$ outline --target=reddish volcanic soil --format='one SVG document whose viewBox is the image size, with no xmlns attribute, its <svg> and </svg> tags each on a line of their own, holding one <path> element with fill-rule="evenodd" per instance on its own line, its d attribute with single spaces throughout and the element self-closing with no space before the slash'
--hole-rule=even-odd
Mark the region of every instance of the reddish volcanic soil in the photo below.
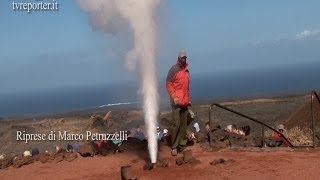
<svg viewBox="0 0 320 180">
<path fill-rule="evenodd" d="M 193 152 L 194 157 L 202 162 L 199 164 L 186 164 L 179 166 L 175 164 L 175 158 L 171 156 L 169 147 L 163 147 L 160 153 L 162 158 L 169 160 L 169 167 L 157 167 L 150 171 L 142 170 L 148 155 L 144 155 L 127 152 L 103 157 L 99 156 L 85 158 L 80 157 L 71 162 L 64 161 L 59 163 L 47 163 L 43 164 L 38 162 L 18 168 L 10 167 L 0 171 L 0 179 L 65 179 L 120 179 L 120 166 L 131 165 L 133 168 L 133 173 L 140 179 L 218 179 L 311 179 L 319 179 L 320 175 L 320 165 L 319 161 L 320 153 L 320 149 L 309 149 L 290 151 L 284 149 L 276 151 L 229 151 L 231 150 L 216 152 L 203 152 L 198 145 L 190 148 Z M 210 165 L 210 161 L 221 158 L 228 159 L 232 159 L 235 161 L 224 164 Z"/>
<path fill-rule="evenodd" d="M 85 158 L 80 156 L 71 162 L 64 161 L 58 162 L 42 163 L 38 161 L 32 164 L 23 166 L 19 168 L 11 167 L 4 169 L 0 169 L 0 180 L 5 179 L 78 179 L 120 179 L 120 171 L 122 166 L 132 166 L 134 175 L 140 180 L 149 179 L 169 180 L 174 179 L 194 179 L 198 180 L 227 179 L 250 179 L 254 180 L 269 179 L 320 179 L 320 149 L 297 149 L 293 151 L 290 149 L 262 149 L 254 148 L 243 150 L 230 149 L 208 152 L 198 144 L 193 145 L 195 146 L 187 147 L 193 152 L 193 156 L 201 163 L 184 164 L 180 166 L 176 165 L 176 157 L 172 157 L 170 153 L 170 148 L 166 146 L 162 146 L 159 153 L 160 157 L 169 161 L 169 167 L 157 167 L 149 171 L 143 170 L 149 155 L 144 151 L 137 151 L 127 150 L 122 153 L 112 154 L 105 156 L 98 156 Z M 232 108 L 249 116 L 255 117 L 271 126 L 275 127 L 280 123 L 284 123 L 288 127 L 300 125 L 302 127 L 306 127 L 310 126 L 310 104 L 306 104 L 310 98 L 304 97 L 296 97 L 281 99 L 261 100 L 232 102 L 227 104 Z M 73 133 L 80 133 L 87 129 L 83 127 L 91 127 L 93 122 L 86 115 L 80 116 L 77 115 L 66 118 L 46 119 L 34 122 L 32 120 L 20 121 L 0 121 L 0 136 L 1 142 L 0 151 L 9 155 L 21 154 L 24 150 L 29 148 L 29 144 L 19 143 L 14 139 L 16 130 L 28 130 L 28 132 L 45 133 L 50 130 L 64 130 Z M 142 113 L 137 111 L 125 112 L 115 112 L 113 116 L 104 126 L 111 131 L 122 129 L 130 129 L 143 122 Z M 260 125 L 256 125 L 249 121 L 245 121 L 237 116 L 219 109 L 213 109 L 213 123 L 219 124 L 223 127 L 230 124 L 245 125 L 252 127 L 252 134 L 261 135 Z M 208 107 L 200 105 L 196 110 L 199 122 L 203 124 L 208 120 Z M 165 127 L 169 127 L 170 111 L 162 113 L 161 122 L 161 126 Z M 53 147 L 52 143 L 41 142 L 34 142 L 31 147 L 39 147 L 42 152 L 46 148 Z M 226 160 L 233 159 L 225 163 L 213 165 L 209 163 L 222 158 Z M 315 117 L 319 120 L 320 116 L 318 112 Z M 65 146 L 62 141 L 60 146 Z M 319 122 L 315 125 L 319 128 Z"/>
</svg>

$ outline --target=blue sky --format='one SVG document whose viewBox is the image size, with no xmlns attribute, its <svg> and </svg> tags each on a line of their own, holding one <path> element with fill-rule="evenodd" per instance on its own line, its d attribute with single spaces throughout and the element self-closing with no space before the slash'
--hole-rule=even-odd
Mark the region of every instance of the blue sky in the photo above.
<svg viewBox="0 0 320 180">
<path fill-rule="evenodd" d="M 320 1 L 316 0 L 301 1 L 297 0 L 279 0 L 257 1 L 252 0 L 232 1 L 220 1 L 206 0 L 198 1 L 166 0 L 161 7 L 158 24 L 160 37 L 158 55 L 158 72 L 160 77 L 165 77 L 168 69 L 176 61 L 177 53 L 180 49 L 187 49 L 190 65 L 190 70 L 194 75 L 201 74 L 230 74 L 236 71 L 249 71 L 254 69 L 279 68 L 289 66 L 298 66 L 302 64 L 320 63 L 320 56 L 317 49 L 320 45 Z M 91 30 L 88 17 L 73 0 L 59 1 L 60 10 L 56 12 L 34 12 L 30 14 L 26 12 L 13 11 L 11 5 L 12 1 L 1 1 L 0 6 L 0 82 L 1 86 L 0 93 L 19 91 L 34 91 L 42 89 L 62 88 L 74 86 L 105 84 L 130 80 L 136 80 L 136 74 L 127 71 L 123 62 L 124 44 L 115 37 Z M 16 2 L 32 2 L 35 0 L 21 0 Z"/>
</svg>

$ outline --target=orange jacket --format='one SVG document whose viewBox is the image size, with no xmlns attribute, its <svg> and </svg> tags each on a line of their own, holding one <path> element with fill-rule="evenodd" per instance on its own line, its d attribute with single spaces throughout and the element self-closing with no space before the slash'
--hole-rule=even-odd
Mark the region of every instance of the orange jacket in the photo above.
<svg viewBox="0 0 320 180">
<path fill-rule="evenodd" d="M 275 132 L 274 134 L 274 138 L 277 140 L 283 140 L 283 142 L 285 146 L 289 146 L 289 142 L 284 139 L 283 139 L 281 135 Z"/>
<path fill-rule="evenodd" d="M 179 61 L 169 70 L 166 81 L 166 86 L 168 93 L 169 93 L 172 105 L 175 105 L 173 99 L 173 98 L 177 98 L 178 99 L 178 103 L 176 105 L 186 107 L 186 106 L 190 105 L 190 93 L 189 89 L 190 83 L 190 74 L 188 68 L 188 63 L 184 66 L 181 65 Z"/>
</svg>

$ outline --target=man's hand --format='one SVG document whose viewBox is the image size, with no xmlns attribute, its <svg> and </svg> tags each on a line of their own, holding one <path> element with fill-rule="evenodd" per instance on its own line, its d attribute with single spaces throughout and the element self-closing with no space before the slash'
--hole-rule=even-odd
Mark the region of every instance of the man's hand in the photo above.
<svg viewBox="0 0 320 180">
<path fill-rule="evenodd" d="M 174 96 L 172 96 L 172 98 L 174 102 L 175 105 L 178 105 L 179 104 L 179 100 L 178 97 Z"/>
<path fill-rule="evenodd" d="M 195 118 L 195 114 L 194 113 L 191 109 L 189 105 L 188 107 L 188 111 L 190 115 L 190 116 L 193 120 Z"/>
</svg>

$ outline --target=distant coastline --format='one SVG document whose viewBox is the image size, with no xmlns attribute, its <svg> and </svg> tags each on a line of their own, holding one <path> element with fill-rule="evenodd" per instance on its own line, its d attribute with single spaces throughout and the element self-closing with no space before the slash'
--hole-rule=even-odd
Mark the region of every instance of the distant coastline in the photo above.
<svg viewBox="0 0 320 180">
<path fill-rule="evenodd" d="M 202 102 L 223 101 L 235 99 L 242 99 L 258 97 L 265 97 L 282 96 L 307 94 L 314 90 L 320 90 L 320 84 L 318 80 L 320 73 L 317 66 L 310 66 L 290 68 L 286 69 L 260 70 L 255 70 L 232 74 L 228 73 L 224 75 L 193 75 L 191 81 L 191 94 L 193 103 Z M 119 84 L 114 86 L 106 85 L 69 89 L 50 92 L 34 93 L 22 93 L 9 96 L 0 94 L 0 117 L 38 116 L 60 114 L 72 112 L 78 112 L 109 108 L 113 109 L 126 108 L 141 108 L 140 98 L 137 93 L 139 88 L 136 84 Z M 169 103 L 169 99 L 165 87 L 163 79 L 159 84 L 160 102 L 161 107 L 167 107 Z"/>
</svg>

